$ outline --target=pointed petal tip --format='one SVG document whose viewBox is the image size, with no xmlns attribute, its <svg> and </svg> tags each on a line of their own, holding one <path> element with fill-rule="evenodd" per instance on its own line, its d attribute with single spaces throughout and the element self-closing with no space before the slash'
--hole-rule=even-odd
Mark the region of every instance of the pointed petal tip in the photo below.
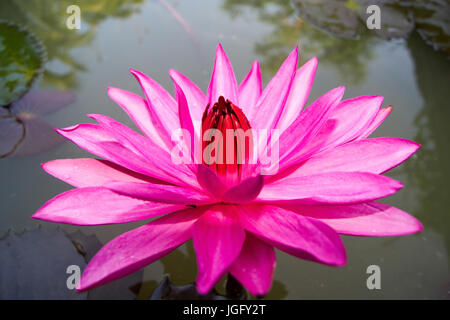
<svg viewBox="0 0 450 320">
<path fill-rule="evenodd" d="M 296 46 L 289 55 L 286 59 L 285 61 L 288 61 L 290 59 L 295 59 L 297 62 L 298 64 L 299 56 L 299 48 L 300 47 Z"/>
<path fill-rule="evenodd" d="M 391 179 L 391 185 L 394 190 L 395 190 L 394 193 L 398 191 L 404 187 L 404 184 L 400 181 L 393 179 L 389 178 Z"/>
<path fill-rule="evenodd" d="M 254 60 L 256 61 L 253 61 L 250 72 L 252 74 L 256 74 L 260 77 L 261 76 L 261 72 L 260 65 L 258 60 Z"/>
<path fill-rule="evenodd" d="M 59 160 L 52 160 L 50 161 L 49 161 L 41 163 L 40 164 L 41 169 L 45 171 L 46 173 L 51 174 L 49 171 L 48 164 Z"/>
<path fill-rule="evenodd" d="M 219 43 L 216 48 L 216 60 L 218 55 L 219 56 L 226 57 L 228 60 L 228 57 L 224 49 L 223 50 L 223 46 Z"/>
<path fill-rule="evenodd" d="M 147 77 L 146 76 L 146 74 L 142 72 L 135 69 L 130 68 L 129 70 L 132 75 L 137 79 L 140 84 L 141 82 L 141 78 Z"/>
<path fill-rule="evenodd" d="M 317 69 L 319 61 L 317 57 L 315 55 L 314 57 L 305 62 L 301 67 L 310 68 L 315 72 Z"/>
<path fill-rule="evenodd" d="M 83 284 L 81 280 L 80 280 L 76 286 L 75 291 L 77 292 L 81 292 L 79 293 L 86 291 L 86 290 L 90 289 L 90 287 Z"/>
<path fill-rule="evenodd" d="M 420 149 L 422 146 L 421 144 L 414 141 L 412 141 L 415 145 L 416 148 L 414 152 L 413 153 Z"/>
<path fill-rule="evenodd" d="M 175 80 L 174 78 L 180 75 L 180 71 L 179 73 L 176 69 L 170 68 L 168 72 L 170 77 L 171 77 L 174 82 Z"/>
<path fill-rule="evenodd" d="M 43 210 L 46 206 L 46 204 L 45 204 L 40 208 L 33 214 L 32 214 L 31 218 L 33 219 L 47 221 L 52 221 L 48 219 L 47 219 L 45 214 L 46 213 L 42 214 Z"/>
<path fill-rule="evenodd" d="M 60 134 L 64 136 L 64 133 L 76 130 L 80 125 L 81 124 L 77 124 L 75 125 L 63 128 L 54 128 L 55 131 Z"/>
<path fill-rule="evenodd" d="M 342 267 L 347 265 L 347 256 L 345 250 L 344 250 L 342 259 L 338 260 L 334 263 L 330 264 L 332 266 L 338 267 Z"/>
<path fill-rule="evenodd" d="M 342 100 L 344 96 L 346 90 L 346 86 L 340 86 L 332 90 L 338 97 L 339 95 L 339 100 Z"/>
<path fill-rule="evenodd" d="M 208 293 L 212 288 L 211 286 L 207 286 L 203 284 L 197 284 L 196 282 L 196 288 L 198 293 L 202 295 L 204 295 L 208 294 Z"/>
<path fill-rule="evenodd" d="M 85 117 L 87 117 L 96 121 L 98 120 L 96 119 L 100 116 L 101 116 L 103 115 L 93 113 L 89 113 L 85 115 L 87 116 Z"/>
<path fill-rule="evenodd" d="M 38 212 L 37 212 L 33 214 L 30 218 L 38 220 L 42 220 L 42 219 L 38 214 Z"/>
<path fill-rule="evenodd" d="M 114 95 L 116 93 L 120 93 L 122 89 L 115 87 L 110 86 L 109 88 L 108 86 L 106 90 L 108 95 L 111 99 L 113 99 L 112 95 Z"/>
<path fill-rule="evenodd" d="M 424 229 L 424 227 L 422 223 L 417 219 L 416 218 L 417 230 L 411 233 L 415 233 L 422 232 Z"/>
<path fill-rule="evenodd" d="M 368 95 L 367 98 L 369 98 L 373 99 L 377 101 L 377 104 L 379 104 L 381 108 L 381 106 L 384 100 L 384 96 L 374 95 Z"/>
</svg>

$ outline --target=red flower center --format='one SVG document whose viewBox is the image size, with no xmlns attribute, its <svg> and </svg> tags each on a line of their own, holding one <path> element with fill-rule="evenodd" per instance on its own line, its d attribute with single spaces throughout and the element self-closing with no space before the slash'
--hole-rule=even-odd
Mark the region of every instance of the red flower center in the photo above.
<svg viewBox="0 0 450 320">
<path fill-rule="evenodd" d="M 211 108 L 209 104 L 206 106 L 202 119 L 202 162 L 213 170 L 228 183 L 236 183 L 240 181 L 245 164 L 248 164 L 252 154 L 252 150 L 253 138 L 250 123 L 240 108 L 224 97 L 220 96 L 217 102 Z"/>
</svg>

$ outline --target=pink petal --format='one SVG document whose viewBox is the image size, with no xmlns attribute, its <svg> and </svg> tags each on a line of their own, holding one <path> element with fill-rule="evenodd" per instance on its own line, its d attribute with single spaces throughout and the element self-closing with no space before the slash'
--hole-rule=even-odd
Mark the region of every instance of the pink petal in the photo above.
<svg viewBox="0 0 450 320">
<path fill-rule="evenodd" d="M 62 129 L 57 129 L 56 131 L 83 149 L 99 157 L 103 158 L 128 169 L 145 175 L 151 175 L 147 168 L 149 164 L 142 156 L 136 153 L 136 150 L 132 150 L 121 144 L 112 133 L 99 125 L 91 124 L 80 124 L 76 126 Z M 154 176 L 159 176 L 163 173 L 158 173 Z"/>
<path fill-rule="evenodd" d="M 170 154 L 165 151 L 156 145 L 150 140 L 135 132 L 129 128 L 111 118 L 101 115 L 88 115 L 92 118 L 98 121 L 101 125 L 86 124 L 82 124 L 72 128 L 58 130 L 58 132 L 84 149 L 100 157 L 115 163 L 133 171 L 161 180 L 180 185 L 197 185 L 196 179 L 193 173 L 184 165 L 176 165 L 171 160 Z"/>
<path fill-rule="evenodd" d="M 189 134 L 184 136 L 184 141 L 189 150 L 191 154 L 191 159 L 193 160 L 197 157 L 202 155 L 195 155 L 195 144 L 200 144 L 200 139 L 196 132 L 195 133 L 194 127 L 189 110 L 188 104 L 184 93 L 179 86 L 175 82 L 175 90 L 178 103 L 178 110 L 180 126 L 184 131 L 182 132 L 188 132 Z"/>
<path fill-rule="evenodd" d="M 261 72 L 260 67 L 258 61 L 254 61 L 251 69 L 245 78 L 239 86 L 238 90 L 239 98 L 239 107 L 243 110 L 244 114 L 249 115 L 252 109 L 256 107 L 257 102 L 262 92 L 262 85 Z"/>
<path fill-rule="evenodd" d="M 128 115 L 138 127 L 148 138 L 153 140 L 157 145 L 166 150 L 171 146 L 172 143 L 164 142 L 160 135 L 160 132 L 154 124 L 154 120 L 145 100 L 136 94 L 117 88 L 110 87 L 108 90 L 109 97 L 117 103 Z"/>
<path fill-rule="evenodd" d="M 198 219 L 193 228 L 193 244 L 197 256 L 198 266 L 198 274 L 196 283 L 199 293 L 205 294 L 211 290 L 211 289 L 225 273 L 233 261 L 238 257 L 245 239 L 245 233 L 238 223 L 234 206 L 227 205 L 217 205 L 207 209 L 205 213 Z"/>
<path fill-rule="evenodd" d="M 283 205 L 282 207 L 302 215 L 312 217 L 325 223 L 331 227 L 339 233 L 357 236 L 396 236 L 405 235 L 422 231 L 423 226 L 416 218 L 401 210 L 385 204 L 376 202 L 368 202 L 359 204 L 342 206 L 313 206 Z"/>
<path fill-rule="evenodd" d="M 302 111 L 308 98 L 310 92 L 314 81 L 318 63 L 318 59 L 314 57 L 307 62 L 300 68 L 296 71 L 288 97 L 282 114 L 281 115 L 277 125 L 281 132 L 290 126 Z"/>
<path fill-rule="evenodd" d="M 296 47 L 286 59 L 276 74 L 268 84 L 262 93 L 255 108 L 251 109 L 251 113 L 248 117 L 252 126 L 257 129 L 273 129 L 283 111 L 288 94 L 296 71 L 298 60 L 298 47 Z"/>
<path fill-rule="evenodd" d="M 205 95 L 198 87 L 198 86 L 185 76 L 179 72 L 173 69 L 169 71 L 170 76 L 175 84 L 183 91 L 189 107 L 190 115 L 194 124 L 195 129 L 198 136 L 200 136 L 200 126 L 202 119 L 203 112 L 207 104 Z"/>
<path fill-rule="evenodd" d="M 210 197 L 194 190 L 176 186 L 137 182 L 124 182 L 114 181 L 106 184 L 105 187 L 112 190 L 117 193 L 122 195 L 144 200 L 165 203 L 174 204 L 193 205 L 211 203 L 212 201 Z"/>
<path fill-rule="evenodd" d="M 378 112 L 375 118 L 372 122 L 364 131 L 360 133 L 359 137 L 356 139 L 362 139 L 366 138 L 376 130 L 390 113 L 394 107 L 390 106 L 385 108 L 381 108 Z"/>
<path fill-rule="evenodd" d="M 218 97 L 222 96 L 226 99 L 228 99 L 236 105 L 239 105 L 238 95 L 237 84 L 234 72 L 231 64 L 228 58 L 221 45 L 219 43 L 216 50 L 216 54 L 215 63 L 211 80 L 209 86 L 206 100 L 211 106 L 218 101 Z"/>
<path fill-rule="evenodd" d="M 245 241 L 241 251 L 237 259 L 232 264 L 229 269 L 229 271 L 245 288 L 249 290 L 251 294 L 256 296 L 266 294 L 270 289 L 275 268 L 276 260 L 275 252 L 273 247 L 258 239 L 249 233 L 247 233 Z"/>
<path fill-rule="evenodd" d="M 241 182 L 237 185 L 229 189 L 223 194 L 222 198 L 225 202 L 232 203 L 246 203 L 250 202 L 256 198 L 261 191 L 263 187 L 264 183 L 264 177 L 261 175 L 249 178 Z"/>
<path fill-rule="evenodd" d="M 162 183 L 163 181 L 151 178 L 137 173 L 117 165 L 109 161 L 105 160 L 85 158 L 81 158 L 79 159 L 60 159 L 47 162 L 41 165 L 44 170 L 51 175 L 71 185 L 79 188 L 84 187 L 102 186 L 111 181 L 138 182 L 145 182 Z"/>
<path fill-rule="evenodd" d="M 324 223 L 314 219 L 301 216 L 292 212 L 276 206 L 257 204 L 251 204 L 239 207 L 239 216 L 242 226 L 269 244 L 274 246 L 279 249 L 302 259 L 314 261 L 330 265 L 340 266 L 346 264 L 346 257 L 344 245 L 338 234 Z"/>
<path fill-rule="evenodd" d="M 221 179 L 217 176 L 215 172 L 208 167 L 202 164 L 197 166 L 197 177 L 199 185 L 207 192 L 208 192 L 212 195 L 218 199 L 220 199 L 223 194 L 226 190 L 226 186 L 223 183 Z"/>
<path fill-rule="evenodd" d="M 185 206 L 150 202 L 119 195 L 112 191 L 102 187 L 86 187 L 67 191 L 58 195 L 43 205 L 32 217 L 32 218 L 67 224 L 80 225 L 96 225 L 126 223 L 150 218 L 185 208 Z"/>
<path fill-rule="evenodd" d="M 117 237 L 105 245 L 92 259 L 84 271 L 77 291 L 87 290 L 123 277 L 134 272 L 159 259 L 166 255 L 191 238 L 192 234 L 192 226 L 202 211 L 195 209 L 188 209 L 183 211 L 165 216 L 138 228 L 125 233 Z"/>
<path fill-rule="evenodd" d="M 303 112 L 299 116 L 281 135 L 279 140 L 280 170 L 285 168 L 300 161 L 312 153 L 311 149 L 305 148 L 318 134 L 326 121 L 330 113 L 339 103 L 345 91 L 345 87 L 338 87 L 328 92 L 318 99 Z"/>
<path fill-rule="evenodd" d="M 259 200 L 266 201 L 292 201 L 299 204 L 348 204 L 368 201 L 388 196 L 393 194 L 399 190 L 402 186 L 400 182 L 390 178 L 370 173 L 358 172 L 329 172 L 327 173 L 289 178 L 284 179 L 270 184 L 266 184 L 258 197 Z"/>
<path fill-rule="evenodd" d="M 356 138 L 366 130 L 375 118 L 383 102 L 383 97 L 377 96 L 362 96 L 342 101 L 334 110 L 330 117 L 330 121 L 334 121 L 336 124 L 333 131 L 329 134 L 328 133 L 326 144 L 321 148 L 324 149 L 331 148 L 350 141 Z"/>
<path fill-rule="evenodd" d="M 368 172 L 376 174 L 380 174 L 387 171 L 403 162 L 419 149 L 420 145 L 412 141 L 399 138 L 387 137 L 375 138 L 362 140 L 348 143 L 324 152 L 309 159 L 296 170 L 287 177 L 295 177 L 330 172 Z"/>
<path fill-rule="evenodd" d="M 152 118 L 156 121 L 155 125 L 158 129 L 160 134 L 165 136 L 164 141 L 169 140 L 173 131 L 179 128 L 178 112 L 178 108 L 177 104 L 171 95 L 161 86 L 155 81 L 148 76 L 136 70 L 130 69 L 130 71 L 136 78 L 142 87 L 145 94 L 149 109 L 152 114 Z"/>
</svg>

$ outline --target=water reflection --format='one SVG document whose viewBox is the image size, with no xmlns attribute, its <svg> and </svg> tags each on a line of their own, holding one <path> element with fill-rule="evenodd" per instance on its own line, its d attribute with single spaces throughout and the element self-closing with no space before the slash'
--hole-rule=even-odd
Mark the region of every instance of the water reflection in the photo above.
<svg viewBox="0 0 450 320">
<path fill-rule="evenodd" d="M 372 32 L 383 39 L 400 38 L 406 37 L 411 33 L 414 28 L 414 19 L 411 11 L 396 1 L 383 1 L 382 3 L 368 0 L 353 0 L 349 1 L 337 0 L 292 0 L 292 4 L 298 14 L 318 27 L 336 36 L 354 39 L 358 39 L 361 33 L 366 27 L 366 20 L 371 15 L 366 13 L 366 9 L 369 5 L 376 4 L 380 5 L 381 19 L 381 29 L 376 29 Z"/>
<path fill-rule="evenodd" d="M 414 62 L 417 85 L 423 99 L 423 105 L 414 123 L 418 130 L 415 140 L 422 144 L 418 159 L 405 164 L 404 168 L 409 180 L 415 187 L 418 200 L 417 212 L 420 220 L 426 225 L 431 227 L 444 237 L 447 250 L 447 256 L 450 256 L 450 234 L 449 230 L 450 220 L 450 199 L 448 195 L 450 176 L 450 168 L 449 164 L 450 154 L 450 132 L 449 128 L 450 110 L 448 102 L 448 85 L 450 81 L 450 64 L 444 55 L 434 51 L 431 47 L 425 45 L 416 34 L 408 40 L 407 44 Z"/>
<path fill-rule="evenodd" d="M 297 12 L 291 4 L 291 0 L 246 0 L 242 1 L 234 0 L 226 0 L 223 7 L 233 15 L 237 15 L 247 7 L 257 11 L 260 20 L 273 26 L 274 31 L 268 35 L 260 42 L 255 45 L 255 53 L 262 57 L 262 70 L 269 74 L 274 74 L 282 62 L 284 57 L 288 55 L 292 48 L 301 42 L 301 57 L 305 63 L 305 57 L 317 56 L 321 64 L 333 66 L 347 83 L 358 83 L 365 79 L 367 71 L 366 67 L 374 56 L 372 49 L 375 40 L 366 29 L 361 30 L 359 42 L 346 38 L 338 38 L 317 28 L 313 24 L 307 23 L 297 16 Z M 316 14 L 322 13 L 318 10 Z M 346 32 L 344 28 L 340 31 Z"/>
<path fill-rule="evenodd" d="M 374 4 L 380 6 L 381 20 L 381 29 L 374 30 L 374 34 L 384 39 L 399 38 L 407 38 L 415 28 L 425 41 L 436 49 L 450 55 L 450 6 L 447 0 L 430 0 L 422 1 L 400 0 L 385 0 L 381 1 L 365 0 L 292 0 L 292 3 L 298 14 L 317 26 L 337 36 L 356 39 L 366 24 L 367 19 L 372 13 L 368 14 L 365 9 Z"/>
<path fill-rule="evenodd" d="M 373 47 L 382 39 L 401 38 L 407 38 L 415 28 L 430 45 L 450 55 L 450 5 L 447 0 L 427 1 L 379 1 L 355 0 L 350 1 L 340 0 L 225 0 L 223 8 L 229 12 L 231 16 L 235 17 L 245 12 L 246 7 L 258 12 L 260 20 L 273 26 L 275 30 L 255 46 L 255 52 L 263 57 L 262 67 L 270 74 L 274 73 L 282 61 L 282 57 L 287 56 L 291 48 L 298 44 L 301 38 L 302 57 L 318 56 L 320 62 L 333 66 L 342 75 L 345 81 L 354 84 L 365 80 L 367 72 L 367 65 L 374 57 Z M 365 25 L 368 15 L 365 11 L 368 5 L 375 3 L 381 5 L 382 30 L 369 30 Z"/>
<path fill-rule="evenodd" d="M 67 7 L 74 4 L 72 0 L 1 0 L 0 5 L 0 19 L 10 20 L 28 27 L 46 46 L 49 61 L 44 72 L 44 82 L 60 89 L 64 90 L 77 87 L 77 71 L 87 71 L 85 66 L 70 52 L 75 48 L 87 45 L 95 38 L 97 26 L 106 19 L 111 17 L 126 18 L 138 10 L 138 5 L 142 4 L 144 0 L 81 0 L 76 2 L 82 9 L 82 31 L 68 30 L 64 22 L 68 15 L 66 11 Z"/>
</svg>

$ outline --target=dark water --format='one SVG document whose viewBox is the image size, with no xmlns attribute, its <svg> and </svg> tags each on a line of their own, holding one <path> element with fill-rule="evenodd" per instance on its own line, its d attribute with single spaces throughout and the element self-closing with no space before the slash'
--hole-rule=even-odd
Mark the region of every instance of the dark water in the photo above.
<svg viewBox="0 0 450 320">
<path fill-rule="evenodd" d="M 91 113 L 106 114 L 128 125 L 133 126 L 125 114 L 107 97 L 106 87 L 113 86 L 140 93 L 140 88 L 127 69 L 135 68 L 148 74 L 172 92 L 168 69 L 174 68 L 189 76 L 203 89 L 207 88 L 217 43 L 222 43 L 233 64 L 238 80 L 243 79 L 254 59 L 260 60 L 265 83 L 272 77 L 281 62 L 295 45 L 300 45 L 301 63 L 314 56 L 319 56 L 319 67 L 310 101 L 338 85 L 347 85 L 346 97 L 370 94 L 383 95 L 385 106 L 392 104 L 395 110 L 376 132 L 376 136 L 395 136 L 414 140 L 422 144 L 422 149 L 404 164 L 389 173 L 391 177 L 401 180 L 405 186 L 400 192 L 384 201 L 413 214 L 424 223 L 424 232 L 404 237 L 373 238 L 343 237 L 348 252 L 348 266 L 341 268 L 332 268 L 300 260 L 279 252 L 273 288 L 267 297 L 277 299 L 353 298 L 396 299 L 448 299 L 450 295 L 449 257 L 450 253 L 450 139 L 448 91 L 450 80 L 450 62 L 443 50 L 437 51 L 418 34 L 417 29 L 401 38 L 390 40 L 358 25 L 357 40 L 331 34 L 322 27 L 327 25 L 303 18 L 296 1 L 247 0 L 167 1 L 170 7 L 163 1 L 111 1 L 101 0 L 79 1 L 82 14 L 82 30 L 68 30 L 65 25 L 66 9 L 72 1 L 39 1 L 1 0 L 0 17 L 27 26 L 46 47 L 48 60 L 43 75 L 36 84 L 38 89 L 69 90 L 76 94 L 76 102 L 40 118 L 56 128 L 88 121 L 84 114 Z M 19 231 L 41 224 L 52 231 L 56 225 L 30 219 L 31 215 L 47 200 L 70 187 L 44 173 L 38 165 L 51 159 L 85 157 L 90 155 L 70 143 L 55 144 L 54 148 L 26 156 L 14 155 L 0 159 L 1 194 L 0 235 L 11 229 Z M 161 260 L 145 268 L 139 298 L 147 298 L 166 272 L 175 284 L 186 284 L 195 280 L 196 270 L 192 246 L 188 244 Z M 84 233 L 96 235 L 103 243 L 141 224 L 133 224 L 82 228 Z M 372 264 L 381 266 L 382 290 L 368 290 L 366 286 L 366 267 Z M 64 270 L 54 276 L 64 282 L 67 276 Z M 70 226 L 64 226 L 64 230 L 77 230 Z M 31 146 L 39 143 L 31 140 Z"/>
</svg>

